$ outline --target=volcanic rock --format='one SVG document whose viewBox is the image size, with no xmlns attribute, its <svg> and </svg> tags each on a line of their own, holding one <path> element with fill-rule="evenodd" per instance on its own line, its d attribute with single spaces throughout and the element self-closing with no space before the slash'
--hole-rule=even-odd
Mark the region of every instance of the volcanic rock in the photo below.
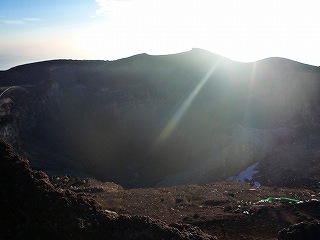
<svg viewBox="0 0 320 240">
<path fill-rule="evenodd" d="M 239 63 L 199 49 L 194 49 L 188 52 L 164 56 L 153 56 L 142 54 L 115 61 L 88 61 L 56 60 L 22 65 L 0 72 L 0 138 L 14 145 L 18 151 L 29 159 L 32 167 L 43 170 L 51 176 L 68 174 L 73 177 L 92 177 L 99 180 L 114 182 L 126 188 L 140 187 L 169 186 L 181 184 L 207 183 L 235 176 L 258 161 L 259 183 L 271 185 L 281 181 L 290 172 L 304 181 L 315 185 L 318 176 L 305 176 L 301 173 L 311 171 L 313 163 L 318 161 L 317 153 L 320 146 L 320 110 L 318 106 L 320 95 L 320 68 L 280 58 L 271 58 L 251 63 Z"/>
<path fill-rule="evenodd" d="M 298 240 L 306 240 L 304 239 L 313 240 L 319 240 L 320 238 L 320 221 L 315 220 L 313 221 L 307 222 L 303 222 L 296 224 L 292 225 L 288 228 L 281 230 L 278 235 L 278 240 L 293 240 L 291 239 Z"/>
<path fill-rule="evenodd" d="M 60 189 L 56 189 L 50 182 L 48 177 L 44 172 L 32 170 L 29 166 L 28 160 L 17 155 L 11 146 L 0 140 L 0 206 L 1 204 L 0 234 L 1 238 L 6 239 L 160 239 L 213 239 L 215 238 L 203 233 L 199 228 L 188 225 L 176 225 L 171 227 L 158 220 L 154 220 L 148 217 L 140 216 L 119 215 L 111 212 L 103 212 L 100 206 L 92 199 L 80 196 L 71 191 L 64 191 Z"/>
</svg>

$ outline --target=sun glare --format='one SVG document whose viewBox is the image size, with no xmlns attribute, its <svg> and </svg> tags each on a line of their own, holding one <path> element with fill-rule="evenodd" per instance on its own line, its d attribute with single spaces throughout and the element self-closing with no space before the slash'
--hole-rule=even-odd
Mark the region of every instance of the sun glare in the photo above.
<svg viewBox="0 0 320 240">
<path fill-rule="evenodd" d="M 194 48 L 201 48 L 234 60 L 243 62 L 254 61 L 269 57 L 282 57 L 318 66 L 320 51 L 318 44 L 320 40 L 320 19 L 318 15 L 320 4 L 315 0 L 306 1 L 272 0 L 267 1 L 247 0 L 236 1 L 232 0 L 164 0 L 160 1 L 146 0 L 83 0 L 81 4 L 67 3 L 62 7 L 55 3 L 42 3 L 33 7 L 45 10 L 47 5 L 54 7 L 46 14 L 40 11 L 22 11 L 24 16 L 15 11 L 16 6 L 3 12 L 3 16 L 0 18 L 2 59 L 8 66 L 23 62 L 38 61 L 55 58 L 90 59 L 98 59 L 111 60 L 122 58 L 141 53 L 147 53 L 153 55 L 161 55 L 188 51 Z M 20 16 L 15 18 L 10 15 L 10 11 Z M 27 12 L 31 17 L 26 17 Z"/>
<path fill-rule="evenodd" d="M 90 58 L 115 59 L 143 52 L 155 55 L 187 51 L 195 47 L 202 48 L 238 61 L 252 61 L 271 56 L 282 56 L 289 57 L 300 56 L 302 61 L 304 55 L 308 53 L 312 55 L 309 46 L 320 40 L 319 34 L 312 38 L 307 38 L 312 34 L 310 29 L 315 29 L 319 23 L 311 20 L 317 15 L 310 5 L 289 1 L 256 1 L 250 0 L 234 1 L 230 0 L 218 1 L 201 0 L 197 1 L 185 1 L 180 0 L 172 1 L 167 0 L 157 1 L 131 0 L 133 1 L 107 1 L 105 16 L 100 16 L 92 20 L 90 24 L 82 28 L 81 33 L 76 38 L 77 48 Z M 304 18 L 307 11 L 309 18 Z"/>
<path fill-rule="evenodd" d="M 216 64 L 212 66 L 205 76 L 201 79 L 197 85 L 189 95 L 184 101 L 180 107 L 170 120 L 163 130 L 161 132 L 156 141 L 156 145 L 158 145 L 162 143 L 171 136 L 171 135 L 177 126 L 180 121 L 183 117 L 191 105 L 194 100 L 206 83 L 210 77 L 214 72 L 218 66 L 220 62 L 218 61 Z"/>
</svg>

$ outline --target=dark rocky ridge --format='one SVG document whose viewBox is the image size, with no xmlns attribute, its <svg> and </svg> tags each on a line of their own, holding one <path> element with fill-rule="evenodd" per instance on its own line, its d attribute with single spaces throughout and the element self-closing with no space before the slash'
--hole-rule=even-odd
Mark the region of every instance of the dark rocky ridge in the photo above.
<svg viewBox="0 0 320 240">
<path fill-rule="evenodd" d="M 0 234 L 0 239 L 160 239 L 200 239 L 215 239 L 215 238 L 201 232 L 199 228 L 188 225 L 177 224 L 169 226 L 158 220 L 154 220 L 148 217 L 142 216 L 125 216 L 110 212 L 103 212 L 100 206 L 90 198 L 78 195 L 71 191 L 64 191 L 53 187 L 49 180 L 48 176 L 43 172 L 30 169 L 28 160 L 22 158 L 17 155 L 11 146 L 0 140 L 0 203 L 1 207 Z"/>
<path fill-rule="evenodd" d="M 315 221 L 303 222 L 299 223 L 291 226 L 290 227 L 279 232 L 278 236 L 278 240 L 292 240 L 290 239 L 301 240 L 307 239 L 310 240 L 316 240 L 320 239 L 320 221 L 313 220 Z"/>
<path fill-rule="evenodd" d="M 144 54 L 112 62 L 57 60 L 24 65 L 0 72 L 1 100 L 1 138 L 13 144 L 21 153 L 29 158 L 32 166 L 45 170 L 49 174 L 62 174 L 66 173 L 77 176 L 91 175 L 102 180 L 115 182 L 126 187 L 203 183 L 226 178 L 239 172 L 255 162 L 260 161 L 260 181 L 265 184 L 273 184 L 281 181 L 283 173 L 289 172 L 298 177 L 315 162 L 317 167 L 317 150 L 320 146 L 319 139 L 319 84 L 320 72 L 318 68 L 283 59 L 273 58 L 247 64 L 237 63 L 205 51 L 195 49 L 190 52 L 166 56 L 151 56 Z M 213 69 L 212 74 L 207 74 Z"/>
</svg>

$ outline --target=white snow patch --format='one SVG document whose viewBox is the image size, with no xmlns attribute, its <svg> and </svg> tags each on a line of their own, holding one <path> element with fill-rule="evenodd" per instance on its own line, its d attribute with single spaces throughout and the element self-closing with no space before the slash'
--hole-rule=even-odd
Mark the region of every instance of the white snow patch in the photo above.
<svg viewBox="0 0 320 240">
<path fill-rule="evenodd" d="M 228 178 L 227 180 L 233 181 L 237 181 L 244 182 L 252 180 L 254 175 L 260 171 L 255 170 L 255 169 L 259 163 L 256 163 L 250 166 L 246 169 L 244 171 L 240 172 L 238 176 L 233 176 Z M 262 185 L 258 182 L 254 182 L 254 184 L 256 187 L 260 187 Z"/>
</svg>

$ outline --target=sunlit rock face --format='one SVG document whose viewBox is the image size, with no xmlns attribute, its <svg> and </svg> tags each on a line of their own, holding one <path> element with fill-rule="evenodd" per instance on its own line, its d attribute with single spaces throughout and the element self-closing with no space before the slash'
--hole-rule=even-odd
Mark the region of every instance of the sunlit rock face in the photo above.
<svg viewBox="0 0 320 240">
<path fill-rule="evenodd" d="M 43 169 L 49 174 L 92 175 L 102 180 L 117 182 L 125 187 L 150 186 L 165 182 L 169 185 L 212 181 L 235 175 L 257 161 L 264 161 L 279 152 L 279 147 L 293 148 L 295 144 L 307 145 L 312 148 L 318 147 L 317 142 L 319 118 L 319 82 L 320 72 L 318 68 L 278 58 L 262 60 L 255 63 L 238 63 L 198 49 L 189 52 L 165 56 L 151 56 L 144 54 L 112 62 L 102 61 L 82 61 L 58 60 L 24 65 L 0 72 L 1 99 L 1 137 L 14 144 L 21 154 L 27 155 L 33 166 Z"/>
</svg>

